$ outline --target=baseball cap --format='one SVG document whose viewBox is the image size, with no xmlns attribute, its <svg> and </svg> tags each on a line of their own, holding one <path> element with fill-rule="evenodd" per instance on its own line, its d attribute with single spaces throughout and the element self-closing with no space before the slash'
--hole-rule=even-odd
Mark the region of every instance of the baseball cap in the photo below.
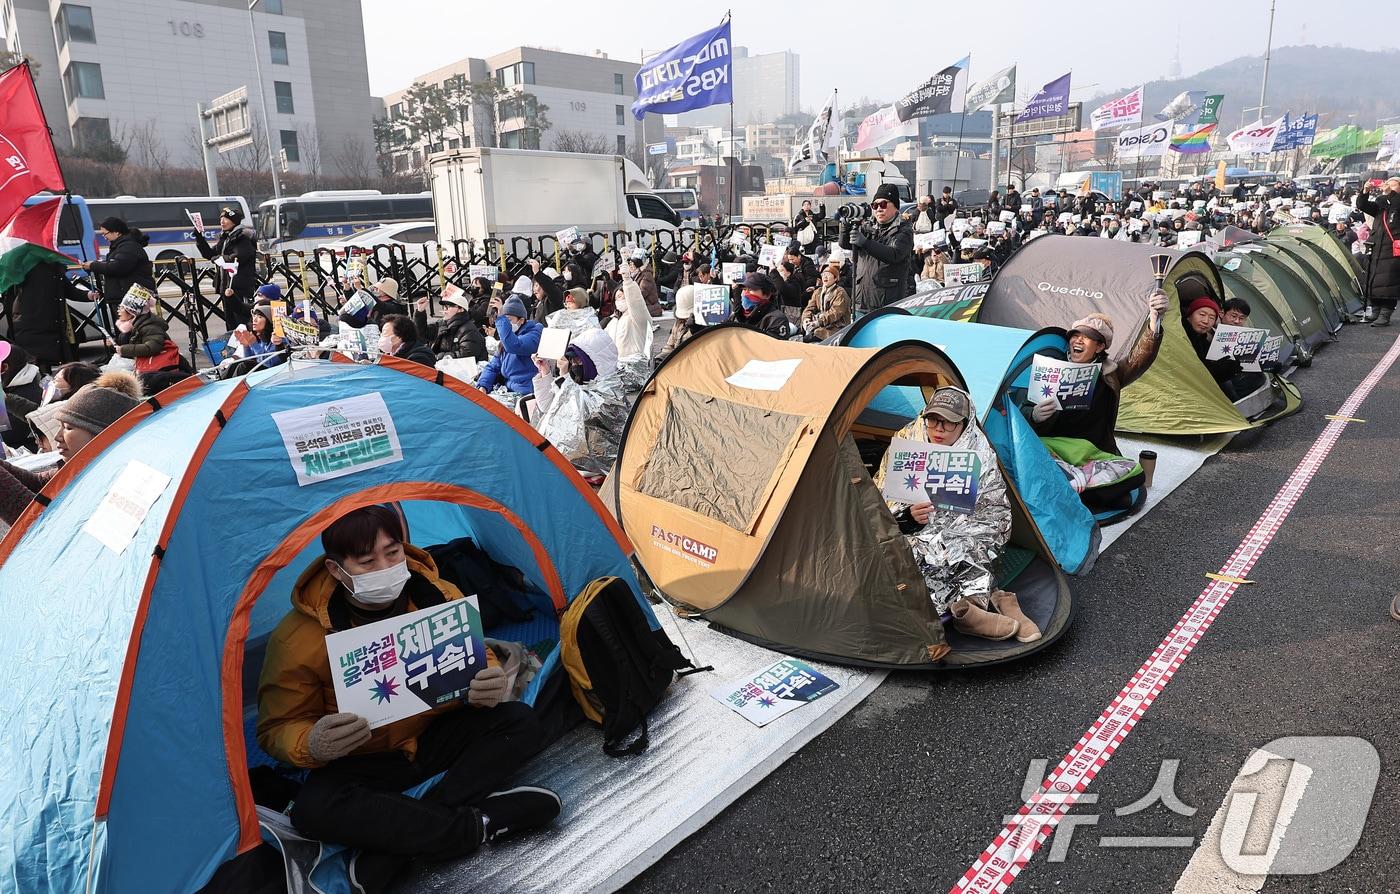
<svg viewBox="0 0 1400 894">
<path fill-rule="evenodd" d="M 960 422 L 970 418 L 970 401 L 967 394 L 960 389 L 953 387 L 945 387 L 937 390 L 929 401 L 921 415 L 923 417 L 936 416 L 947 421 Z"/>
</svg>

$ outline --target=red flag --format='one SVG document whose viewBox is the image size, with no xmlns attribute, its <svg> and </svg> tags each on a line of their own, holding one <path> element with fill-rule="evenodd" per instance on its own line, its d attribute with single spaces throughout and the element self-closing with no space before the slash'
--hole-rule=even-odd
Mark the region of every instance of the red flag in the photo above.
<svg viewBox="0 0 1400 894">
<path fill-rule="evenodd" d="M 61 193 L 66 187 L 27 62 L 0 74 L 0 220 L 7 220 L 22 206 L 25 200 L 45 189 Z"/>
<path fill-rule="evenodd" d="M 0 229 L 0 292 L 21 282 L 31 269 L 39 263 L 77 264 L 76 260 L 59 251 L 57 244 L 57 234 L 60 218 L 66 199 L 59 195 L 21 207 Z"/>
</svg>

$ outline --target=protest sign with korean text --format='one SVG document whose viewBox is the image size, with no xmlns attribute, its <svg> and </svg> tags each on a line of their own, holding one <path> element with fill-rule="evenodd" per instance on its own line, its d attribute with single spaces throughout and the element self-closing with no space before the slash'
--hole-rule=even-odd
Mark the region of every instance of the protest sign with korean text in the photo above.
<svg viewBox="0 0 1400 894">
<path fill-rule="evenodd" d="M 746 275 L 746 265 L 742 263 L 732 262 L 726 262 L 722 264 L 722 278 L 725 283 L 740 284 L 743 282 Z"/>
<path fill-rule="evenodd" d="M 1101 363 L 1076 363 L 1036 354 L 1033 361 L 1028 396 L 1034 403 L 1053 397 L 1059 402 L 1060 408 L 1068 410 L 1087 409 L 1090 405 L 1101 371 Z"/>
<path fill-rule="evenodd" d="M 395 425 L 380 392 L 365 394 L 272 414 L 297 477 L 299 487 L 401 461 L 403 457 Z"/>
<path fill-rule="evenodd" d="M 887 452 L 883 493 L 887 500 L 912 504 L 930 501 L 938 509 L 971 514 L 975 508 L 981 469 L 980 459 L 974 451 L 962 450 L 894 437 Z"/>
<path fill-rule="evenodd" d="M 726 705 L 746 719 L 760 727 L 840 688 L 837 683 L 804 661 L 785 657 L 757 673 L 736 683 L 725 684 L 711 690 L 712 697 Z"/>
<path fill-rule="evenodd" d="M 1245 327 L 1239 327 L 1220 323 L 1216 328 L 1211 344 L 1207 351 L 1205 360 L 1214 360 L 1229 357 L 1241 362 L 1242 367 L 1246 362 L 1257 369 L 1257 358 L 1263 346 L 1264 339 L 1268 337 L 1268 330 Z"/>
<path fill-rule="evenodd" d="M 364 716 L 372 729 L 434 709 L 439 706 L 466 697 L 471 679 L 488 664 L 477 599 L 474 595 L 327 635 L 326 646 L 338 710 Z"/>
<path fill-rule="evenodd" d="M 696 321 L 708 326 L 725 322 L 731 316 L 730 297 L 730 287 L 720 284 L 697 284 L 693 287 L 694 309 Z"/>
<path fill-rule="evenodd" d="M 963 285 L 979 281 L 983 278 L 985 267 L 979 262 L 956 264 L 945 264 L 943 284 L 948 286 Z"/>
</svg>

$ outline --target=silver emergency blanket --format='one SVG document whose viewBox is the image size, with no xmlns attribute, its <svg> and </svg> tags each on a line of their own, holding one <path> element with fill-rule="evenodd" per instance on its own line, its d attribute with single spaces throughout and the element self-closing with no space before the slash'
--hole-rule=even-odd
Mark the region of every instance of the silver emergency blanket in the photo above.
<svg viewBox="0 0 1400 894">
<path fill-rule="evenodd" d="M 629 407 L 621 375 L 615 371 L 582 385 L 567 377 L 556 378 L 548 386 L 554 390 L 546 408 L 536 422 L 536 427 L 577 469 L 606 475 L 616 458 Z M 542 397 L 537 383 L 537 401 Z"/>
<path fill-rule="evenodd" d="M 953 602 L 966 597 L 985 610 L 995 583 L 994 574 L 1011 530 L 1011 511 L 1005 484 L 995 452 L 977 423 L 975 408 L 965 430 L 950 448 L 976 452 L 980 462 L 977 500 L 972 514 L 966 514 L 934 508 L 927 523 L 920 531 L 905 535 L 938 613 L 944 615 Z M 921 416 L 902 429 L 896 437 L 928 443 L 926 426 Z M 912 504 L 889 501 L 890 510 L 897 513 Z M 883 487 L 884 461 L 876 481 Z"/>
<path fill-rule="evenodd" d="M 638 354 L 619 360 L 619 371 L 624 389 L 627 394 L 635 395 L 641 391 L 650 375 L 652 368 L 651 358 L 644 355 Z"/>
<path fill-rule="evenodd" d="M 567 329 L 575 336 L 592 329 L 601 329 L 595 309 L 586 307 L 577 309 L 561 309 L 548 314 L 546 318 L 546 325 L 550 328 Z"/>
<path fill-rule="evenodd" d="M 1080 466 L 1071 465 L 1052 453 L 1052 457 L 1066 477 L 1073 490 L 1077 493 L 1082 493 L 1087 489 L 1115 483 L 1129 477 L 1138 464 L 1134 459 L 1118 458 L 1107 460 L 1093 460 Z"/>
</svg>

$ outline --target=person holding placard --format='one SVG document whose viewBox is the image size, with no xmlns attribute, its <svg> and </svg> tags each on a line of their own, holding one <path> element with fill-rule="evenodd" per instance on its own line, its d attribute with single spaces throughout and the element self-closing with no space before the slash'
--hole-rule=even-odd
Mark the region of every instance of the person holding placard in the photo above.
<svg viewBox="0 0 1400 894">
<path fill-rule="evenodd" d="M 1355 209 L 1374 218 L 1374 224 L 1371 230 L 1369 258 L 1364 279 L 1364 295 L 1375 311 L 1372 327 L 1388 327 L 1400 296 L 1400 244 L 1395 236 L 1400 230 L 1400 176 L 1391 176 L 1384 183 L 1379 195 L 1375 195 L 1370 185 L 1364 185 L 1355 198 Z"/>
<path fill-rule="evenodd" d="M 599 328 L 578 333 L 556 362 L 536 356 L 537 375 L 534 381 L 534 406 L 531 410 L 531 422 L 575 467 L 588 474 L 601 475 L 607 473 L 615 461 L 629 407 L 619 370 L 617 350 L 610 336 Z"/>
<path fill-rule="evenodd" d="M 489 392 L 501 385 L 515 395 L 533 395 L 534 364 L 531 358 L 537 352 L 544 327 L 530 318 L 523 300 L 513 293 L 501 303 L 498 298 L 493 303 L 499 307 L 494 326 L 498 343 L 495 354 L 481 371 L 475 387 Z"/>
<path fill-rule="evenodd" d="M 941 508 L 929 499 L 911 503 L 889 500 L 888 505 L 915 557 L 938 615 L 963 634 L 995 640 L 1014 638 L 1023 643 L 1040 639 L 1041 633 L 1033 621 L 1022 612 L 1015 594 L 996 588 L 999 561 L 1009 539 L 1012 519 L 1009 497 L 995 452 L 978 424 L 968 393 L 953 386 L 936 390 L 920 416 L 898 433 L 895 439 L 952 448 L 958 453 L 944 454 L 950 463 L 972 461 L 976 472 L 975 497 L 970 512 L 963 508 Z M 888 452 L 877 475 L 876 485 L 887 491 L 886 477 L 902 473 L 892 470 Z M 924 461 L 932 464 L 934 454 L 930 453 Z"/>
<path fill-rule="evenodd" d="M 241 324 L 250 323 L 251 298 L 258 284 L 256 271 L 257 243 L 251 230 L 243 226 L 243 214 L 241 208 L 230 206 L 221 209 L 219 218 L 220 234 L 214 245 L 209 244 L 201 229 L 192 230 L 197 250 L 207 260 L 217 260 L 216 265 L 221 271 L 218 281 L 224 307 L 225 326 L 230 330 Z"/>
<path fill-rule="evenodd" d="M 759 272 L 747 273 L 742 285 L 739 305 L 733 309 L 732 320 L 776 338 L 787 339 L 792 335 L 793 328 L 782 307 L 774 301 L 775 289 L 770 279 Z"/>
<path fill-rule="evenodd" d="M 249 364 L 237 370 L 232 374 L 244 374 L 254 369 L 278 365 L 285 359 L 281 354 L 285 347 L 285 340 L 274 336 L 273 314 L 269 305 L 259 304 L 254 306 L 251 315 L 251 324 L 246 327 L 239 326 L 231 335 L 231 341 L 237 345 L 233 356 L 238 360 L 256 360 L 256 364 Z"/>
<path fill-rule="evenodd" d="M 472 358 L 482 362 L 487 359 L 486 341 L 480 327 L 471 319 L 469 311 L 472 299 L 458 288 L 445 289 L 440 299 L 442 317 L 440 321 L 432 322 L 427 318 L 428 302 L 427 297 L 419 298 L 415 304 L 414 323 L 420 334 L 424 339 L 428 349 L 438 360 L 452 358 Z"/>
<path fill-rule="evenodd" d="M 828 265 L 821 271 L 819 287 L 813 293 L 810 301 L 804 310 L 801 321 L 806 341 L 822 341 L 851 323 L 850 297 L 839 283 L 839 265 Z"/>
<path fill-rule="evenodd" d="M 398 281 L 389 277 L 383 277 L 368 286 L 370 291 L 358 290 L 343 302 L 339 320 L 354 328 L 361 328 L 370 323 L 381 325 L 384 317 L 391 315 L 406 315 L 409 309 L 397 299 L 400 290 Z"/>
<path fill-rule="evenodd" d="M 1191 301 L 1187 306 L 1183 315 L 1183 328 L 1193 348 L 1217 384 L 1229 395 L 1230 390 L 1227 386 L 1230 380 L 1242 372 L 1241 362 L 1229 355 L 1213 359 L 1207 359 L 1222 309 L 1213 297 L 1202 295 Z"/>
<path fill-rule="evenodd" d="M 467 697 L 372 729 L 365 717 L 338 709 L 326 636 L 462 599 L 462 592 L 440 577 L 430 554 L 406 542 L 399 514 L 389 506 L 373 505 L 351 511 L 331 524 L 320 536 L 324 551 L 299 578 L 291 594 L 292 607 L 270 636 L 259 682 L 257 735 L 260 746 L 278 761 L 310 771 L 294 800 L 289 819 L 307 837 L 360 849 L 350 872 L 364 891 L 383 891 L 411 859 L 441 860 L 464 857 L 491 840 L 540 828 L 559 815 L 561 803 L 556 793 L 530 785 L 501 790 L 510 776 L 543 746 L 543 732 L 532 707 L 506 699 L 511 684 L 492 648 L 485 648 L 485 666 L 470 679 Z M 402 793 L 443 774 L 420 799 Z"/>
<path fill-rule="evenodd" d="M 1069 437 L 1088 441 L 1101 451 L 1118 456 L 1122 455 L 1114 435 L 1122 390 L 1146 372 L 1158 355 L 1163 337 L 1162 320 L 1168 306 L 1168 296 L 1162 290 L 1154 290 L 1147 298 L 1148 322 L 1127 357 L 1120 362 L 1109 359 L 1108 353 L 1114 340 L 1114 322 L 1105 314 L 1095 313 L 1075 322 L 1069 332 L 1066 359 L 1074 363 L 1102 363 L 1098 384 L 1095 388 L 1088 408 L 1081 410 L 1061 410 L 1053 396 L 1032 404 L 1028 412 L 1034 429 L 1041 437 Z"/>
</svg>

